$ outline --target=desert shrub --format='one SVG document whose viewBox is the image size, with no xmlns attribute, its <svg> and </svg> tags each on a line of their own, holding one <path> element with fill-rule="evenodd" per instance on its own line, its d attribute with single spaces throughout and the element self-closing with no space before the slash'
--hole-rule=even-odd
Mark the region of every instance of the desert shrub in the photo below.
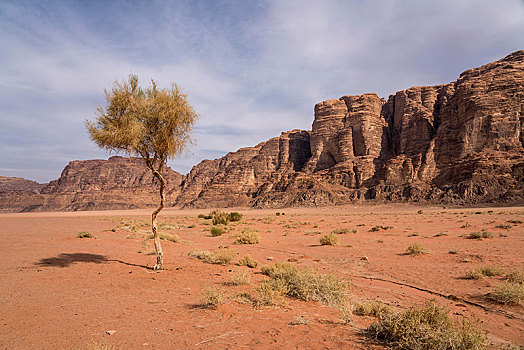
<svg viewBox="0 0 524 350">
<path fill-rule="evenodd" d="M 203 307 L 208 308 L 216 308 L 220 305 L 224 303 L 226 299 L 225 297 L 225 293 L 221 290 L 213 287 L 208 287 L 203 290 L 202 293 L 201 301 L 200 305 Z"/>
<path fill-rule="evenodd" d="M 376 232 L 382 230 L 388 230 L 393 228 L 392 226 L 388 226 L 376 225 L 377 226 L 373 226 L 370 230 L 370 232 Z"/>
<path fill-rule="evenodd" d="M 162 240 L 166 241 L 170 241 L 176 243 L 180 242 L 180 239 L 178 235 L 174 234 L 165 233 L 161 232 L 163 233 L 159 233 L 159 238 Z M 154 235 L 152 233 L 147 236 L 148 239 L 154 239 Z"/>
<path fill-rule="evenodd" d="M 280 306 L 284 304 L 282 299 L 282 295 L 279 291 L 272 288 L 269 284 L 264 283 L 255 289 L 254 293 L 251 297 L 251 301 L 254 307 L 257 308 L 272 306 Z"/>
<path fill-rule="evenodd" d="M 260 241 L 260 235 L 258 232 L 254 231 L 243 231 L 237 238 L 236 242 L 239 244 L 258 244 Z"/>
<path fill-rule="evenodd" d="M 482 267 L 475 269 L 473 269 L 466 274 L 466 277 L 470 279 L 474 279 L 476 280 L 480 279 L 484 277 L 489 277 L 498 276 L 502 275 L 502 269 L 496 266 L 490 265 Z"/>
<path fill-rule="evenodd" d="M 93 236 L 90 232 L 84 231 L 80 231 L 82 232 L 78 232 L 76 235 L 77 238 L 92 238 Z"/>
<path fill-rule="evenodd" d="M 340 229 L 335 229 L 330 232 L 333 234 L 345 234 L 351 231 L 347 228 L 338 228 Z"/>
<path fill-rule="evenodd" d="M 276 216 L 280 216 L 282 214 L 280 212 L 276 212 L 275 214 Z"/>
<path fill-rule="evenodd" d="M 407 247 L 405 254 L 410 255 L 416 256 L 419 255 L 428 254 L 429 252 L 427 248 L 423 245 L 421 243 L 415 242 Z"/>
<path fill-rule="evenodd" d="M 508 282 L 516 284 L 524 284 L 524 272 L 521 270 L 512 270 L 507 273 L 506 272 L 505 279 L 509 281 Z"/>
<path fill-rule="evenodd" d="M 246 266 L 251 268 L 255 268 L 258 266 L 258 262 L 253 258 L 249 255 L 246 255 L 236 263 L 240 266 Z"/>
<path fill-rule="evenodd" d="M 212 215 L 212 224 L 215 225 L 228 225 L 230 220 L 229 219 L 229 214 L 225 212 L 221 212 L 221 211 L 216 210 L 210 213 L 211 217 Z"/>
<path fill-rule="evenodd" d="M 505 229 L 509 229 L 513 226 L 509 224 L 500 224 L 495 226 L 496 228 Z"/>
<path fill-rule="evenodd" d="M 523 304 L 524 300 L 524 284 L 506 283 L 508 282 L 496 285 L 494 291 L 488 294 L 488 298 L 498 303 L 506 305 L 509 304 L 513 304 L 517 305 L 519 304 Z"/>
<path fill-rule="evenodd" d="M 289 325 L 306 325 L 310 323 L 310 320 L 303 316 L 295 316 L 289 323 Z"/>
<path fill-rule="evenodd" d="M 242 270 L 235 270 L 230 274 L 230 278 L 229 283 L 231 285 L 237 286 L 242 285 L 247 285 L 251 284 L 251 276 L 248 271 Z"/>
<path fill-rule="evenodd" d="M 515 224 L 521 224 L 524 223 L 520 220 L 508 220 L 507 222 Z"/>
<path fill-rule="evenodd" d="M 232 249 L 226 248 L 219 248 L 218 250 L 213 252 L 205 251 L 191 251 L 187 254 L 192 258 L 196 258 L 203 261 L 207 263 L 225 265 L 230 264 L 236 256 L 236 252 Z"/>
<path fill-rule="evenodd" d="M 449 317 L 447 310 L 434 302 L 429 302 L 422 308 L 412 308 L 404 312 L 382 314 L 378 321 L 370 325 L 367 329 L 368 335 L 378 340 L 383 341 L 390 346 L 397 349 L 413 349 L 422 350 L 445 349 L 464 350 L 469 349 L 474 350 L 487 349 L 487 339 L 484 333 L 479 329 L 470 320 L 465 318 L 462 322 L 456 321 Z"/>
<path fill-rule="evenodd" d="M 418 210 L 417 213 L 418 214 L 423 214 L 423 211 L 422 210 Z"/>
<path fill-rule="evenodd" d="M 493 234 L 483 229 L 482 231 L 478 231 L 470 233 L 467 237 L 467 238 L 472 239 L 480 239 L 493 238 Z"/>
<path fill-rule="evenodd" d="M 448 253 L 451 254 L 457 254 L 458 252 L 458 250 L 456 249 L 450 249 Z"/>
<path fill-rule="evenodd" d="M 336 277 L 330 274 L 321 274 L 311 269 L 298 269 L 290 263 L 276 263 L 272 266 L 265 266 L 261 268 L 262 273 L 270 277 L 270 281 L 265 282 L 273 289 L 289 297 L 307 301 L 311 300 L 325 303 L 329 305 L 342 305 L 347 299 L 347 281 Z"/>
<path fill-rule="evenodd" d="M 338 244 L 339 243 L 339 239 L 335 234 L 332 233 L 328 234 L 327 234 L 319 238 L 321 239 L 319 240 L 321 245 L 329 245 L 333 246 Z"/>
<path fill-rule="evenodd" d="M 230 222 L 236 222 L 241 220 L 243 216 L 241 213 L 236 212 L 232 212 L 228 214 L 228 218 Z"/>
<path fill-rule="evenodd" d="M 384 315 L 392 313 L 393 311 L 392 307 L 380 301 L 369 301 L 371 302 L 360 303 L 356 304 L 353 313 L 360 316 L 371 316 L 380 317 Z"/>
<path fill-rule="evenodd" d="M 435 235 L 433 236 L 435 237 L 448 236 L 448 233 L 444 232 L 440 232 Z"/>
<path fill-rule="evenodd" d="M 211 235 L 215 237 L 218 236 L 222 235 L 225 231 L 225 230 L 223 226 L 212 226 L 211 225 L 210 230 Z"/>
</svg>

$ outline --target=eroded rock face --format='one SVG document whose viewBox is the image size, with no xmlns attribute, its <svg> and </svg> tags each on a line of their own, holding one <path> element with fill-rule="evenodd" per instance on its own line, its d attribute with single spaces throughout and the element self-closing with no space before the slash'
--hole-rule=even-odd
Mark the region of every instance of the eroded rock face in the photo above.
<svg viewBox="0 0 524 350">
<path fill-rule="evenodd" d="M 524 203 L 524 51 L 518 51 L 500 60 L 462 73 L 456 82 L 442 85 L 414 87 L 398 92 L 386 101 L 373 94 L 343 97 L 318 103 L 315 107 L 315 117 L 311 131 L 293 130 L 253 147 L 244 148 L 215 160 L 204 160 L 183 177 L 169 169 L 165 172 L 169 180 L 168 203 L 181 207 L 216 207 L 239 206 L 272 207 L 334 205 L 355 202 L 411 201 L 436 203 L 471 204 L 485 202 Z M 0 192 L 0 210 L 51 210 L 106 209 L 153 206 L 157 201 L 153 188 L 154 180 L 148 169 L 140 164 L 140 160 L 114 157 L 106 161 L 71 162 L 64 170 L 61 177 L 42 188 L 23 192 L 14 197 Z"/>
</svg>

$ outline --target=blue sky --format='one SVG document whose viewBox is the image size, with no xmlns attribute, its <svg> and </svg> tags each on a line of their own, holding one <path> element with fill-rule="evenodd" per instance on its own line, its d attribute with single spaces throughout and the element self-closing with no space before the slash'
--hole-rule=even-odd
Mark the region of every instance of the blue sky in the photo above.
<svg viewBox="0 0 524 350">
<path fill-rule="evenodd" d="M 95 109 L 105 103 L 103 91 L 111 87 L 112 82 L 134 73 L 144 82 L 153 78 L 164 88 L 174 81 L 183 88 L 200 117 L 194 132 L 196 143 L 187 154 L 168 163 L 173 169 L 185 174 L 202 159 L 213 159 L 242 147 L 251 146 L 290 129 L 311 129 L 314 104 L 325 99 L 376 91 L 382 98 L 411 86 L 440 84 L 455 80 L 462 71 L 493 61 L 524 47 L 524 0 L 358 1 L 210 1 L 43 1 L 1 0 L 0 6 L 0 175 L 23 177 L 43 182 L 58 178 L 63 167 L 71 160 L 106 158 L 110 155 L 98 149 L 90 140 L 84 128 L 84 119 L 95 119 Z"/>
</svg>

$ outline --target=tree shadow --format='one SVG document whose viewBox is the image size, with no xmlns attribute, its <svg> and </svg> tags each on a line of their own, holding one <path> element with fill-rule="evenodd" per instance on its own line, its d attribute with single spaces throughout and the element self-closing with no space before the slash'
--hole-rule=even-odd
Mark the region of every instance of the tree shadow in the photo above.
<svg viewBox="0 0 524 350">
<path fill-rule="evenodd" d="M 132 266 L 141 267 L 147 269 L 152 270 L 152 268 L 144 265 L 135 264 L 116 259 L 108 259 L 108 257 L 104 255 L 95 254 L 87 253 L 62 253 L 55 257 L 44 258 L 35 263 L 35 265 L 40 266 L 68 267 L 75 263 L 93 263 L 98 264 L 112 262 L 117 262 L 125 265 Z"/>
</svg>

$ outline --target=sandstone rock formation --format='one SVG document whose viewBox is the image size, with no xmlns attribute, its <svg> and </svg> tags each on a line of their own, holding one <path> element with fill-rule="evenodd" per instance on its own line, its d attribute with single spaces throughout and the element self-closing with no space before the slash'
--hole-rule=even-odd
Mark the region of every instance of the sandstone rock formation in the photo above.
<svg viewBox="0 0 524 350">
<path fill-rule="evenodd" d="M 244 148 L 215 160 L 203 160 L 184 177 L 168 169 L 169 204 L 181 207 L 216 207 L 239 206 L 271 207 L 332 205 L 363 201 L 417 201 L 447 204 L 504 203 L 509 204 L 524 203 L 524 51 L 517 51 L 500 60 L 462 73 L 457 81 L 444 85 L 414 87 L 398 92 L 386 101 L 373 94 L 343 97 L 318 103 L 315 107 L 315 117 L 311 131 L 293 130 L 253 147 Z M 35 194 L 34 188 L 16 196 L 7 196 L 0 186 L 0 210 L 66 210 L 140 207 L 154 205 L 156 197 L 151 195 L 152 177 L 138 159 L 112 158 L 107 161 L 70 162 L 59 179 L 45 186 Z"/>
</svg>

